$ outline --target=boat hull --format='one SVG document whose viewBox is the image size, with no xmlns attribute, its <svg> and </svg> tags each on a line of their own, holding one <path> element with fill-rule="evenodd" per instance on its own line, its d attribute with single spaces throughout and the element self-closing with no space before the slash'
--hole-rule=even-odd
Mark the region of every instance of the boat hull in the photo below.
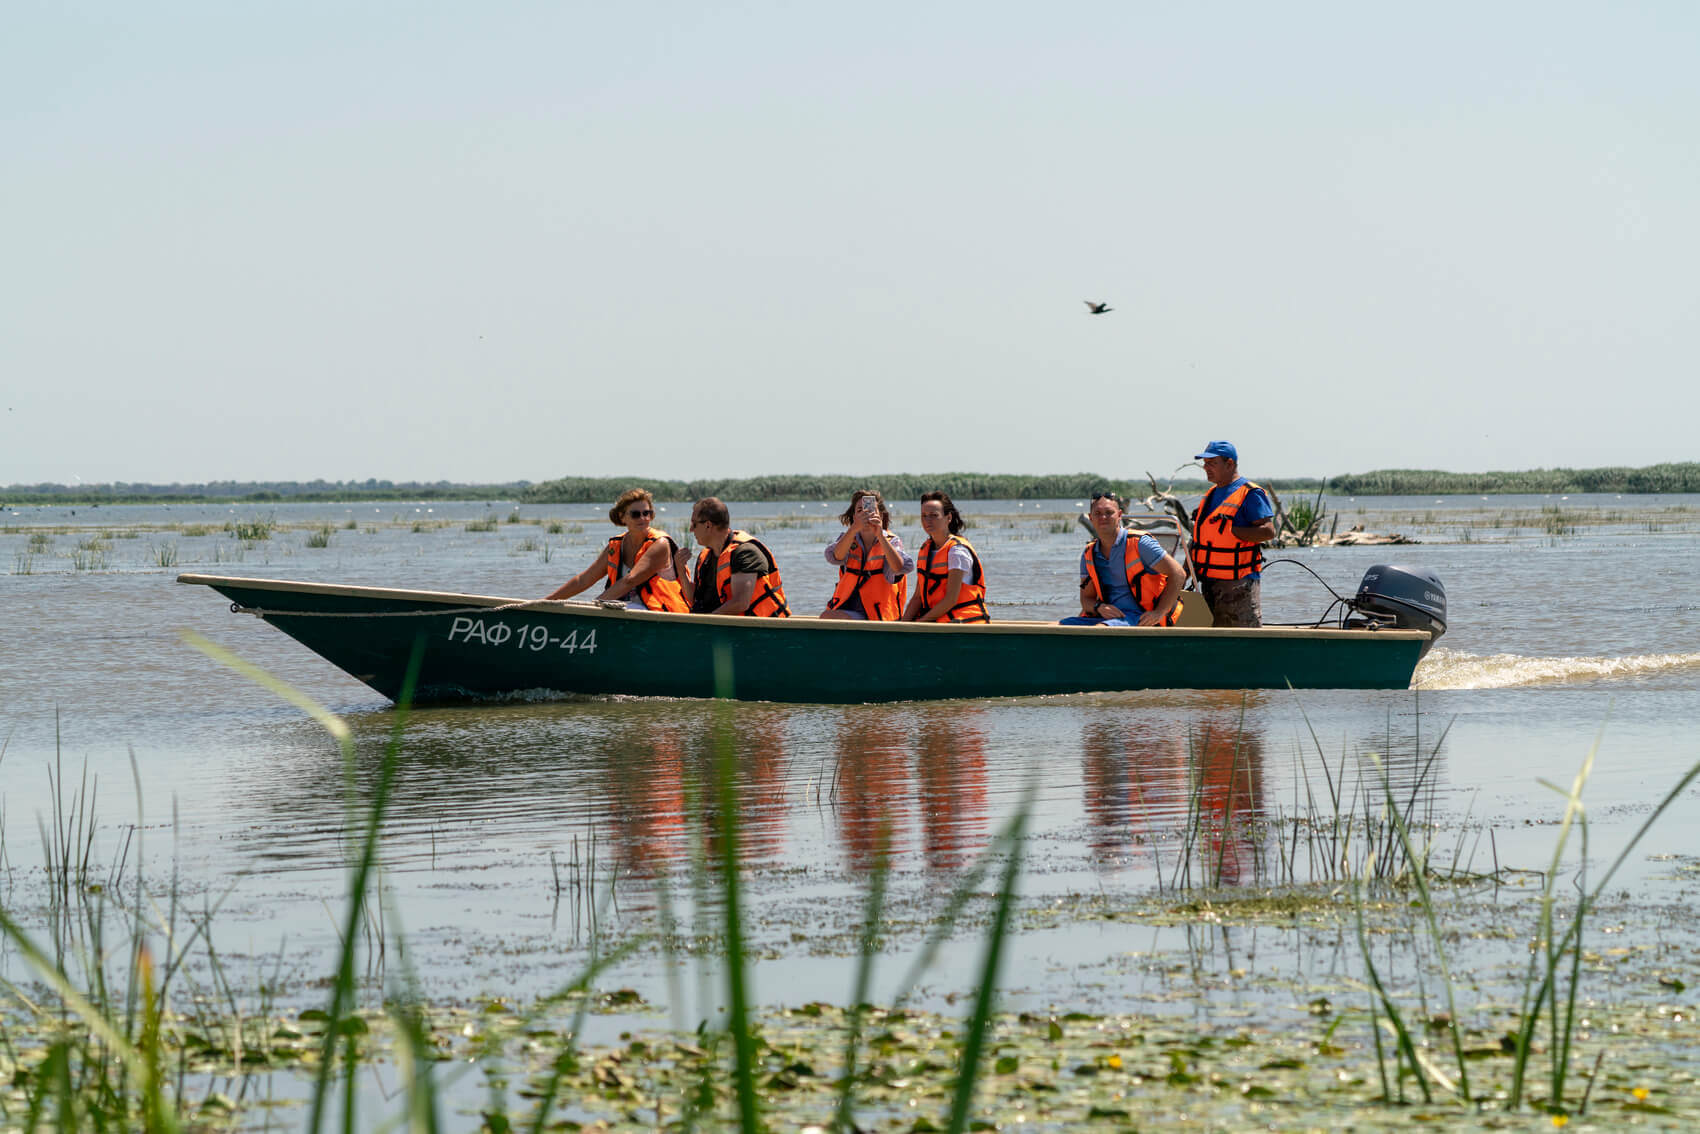
<svg viewBox="0 0 1700 1134">
<path fill-rule="evenodd" d="M 386 697 L 398 699 L 414 652 L 420 659 L 415 701 L 435 702 L 496 697 L 526 691 L 837 703 L 1015 696 L 1146 689 L 1335 688 L 1406 688 L 1430 637 L 1421 631 L 1308 629 L 1098 628 L 1014 621 L 969 626 L 667 614 L 578 603 L 184 574 L 179 582 L 212 587 L 241 611 L 255 614 Z"/>
</svg>

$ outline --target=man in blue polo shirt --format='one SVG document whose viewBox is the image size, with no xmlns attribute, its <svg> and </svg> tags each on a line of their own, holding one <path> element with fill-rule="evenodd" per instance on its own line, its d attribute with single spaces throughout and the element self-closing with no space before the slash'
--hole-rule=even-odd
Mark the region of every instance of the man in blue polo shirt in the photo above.
<svg viewBox="0 0 1700 1134">
<path fill-rule="evenodd" d="M 1204 496 L 1195 512 L 1191 556 L 1193 570 L 1216 627 L 1261 627 L 1260 582 L 1262 559 L 1259 544 L 1275 537 L 1272 506 L 1265 490 L 1237 474 L 1237 448 L 1226 440 L 1211 441 L 1195 459 L 1201 459 L 1212 490 Z"/>
<path fill-rule="evenodd" d="M 1080 562 L 1081 615 L 1060 620 L 1061 624 L 1117 627 L 1173 625 L 1185 577 L 1183 567 L 1149 535 L 1129 533 L 1123 525 L 1124 506 L 1113 492 L 1100 492 L 1093 495 L 1089 516 L 1098 537 L 1083 550 Z"/>
</svg>

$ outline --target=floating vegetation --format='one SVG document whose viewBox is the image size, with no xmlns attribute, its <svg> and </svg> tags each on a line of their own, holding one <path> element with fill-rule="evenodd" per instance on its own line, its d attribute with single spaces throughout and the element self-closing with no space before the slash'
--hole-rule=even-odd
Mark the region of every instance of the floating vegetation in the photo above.
<svg viewBox="0 0 1700 1134">
<path fill-rule="evenodd" d="M 160 568 L 171 568 L 178 565 L 179 557 L 178 545 L 174 542 L 168 542 L 150 546 L 149 550 L 151 561 Z"/>
<path fill-rule="evenodd" d="M 521 510 L 516 506 L 510 512 L 506 521 L 509 524 L 517 524 L 522 522 Z"/>
<path fill-rule="evenodd" d="M 69 557 L 74 569 L 78 571 L 98 571 L 107 569 L 108 560 L 103 546 L 96 541 L 85 541 L 88 545 L 80 544 L 70 552 Z"/>
<path fill-rule="evenodd" d="M 274 516 L 268 516 L 263 518 L 255 518 L 227 521 L 223 529 L 247 545 L 268 540 L 279 525 Z"/>
<path fill-rule="evenodd" d="M 321 549 L 329 546 L 333 535 L 333 530 L 330 525 L 326 524 L 315 529 L 308 534 L 305 541 L 305 546 L 309 548 Z"/>
<path fill-rule="evenodd" d="M 1652 924 L 1612 909 L 1613 949 L 1584 948 L 1614 878 L 1649 828 L 1700 774 L 1697 764 L 1662 797 L 1617 856 L 1596 877 L 1580 795 L 1594 762 L 1591 752 L 1567 792 L 1551 859 L 1527 881 L 1478 886 L 1435 864 L 1432 756 L 1413 742 L 1417 776 L 1396 785 L 1372 756 L 1355 782 L 1317 746 L 1321 778 L 1286 836 L 1194 777 L 1190 810 L 1155 895 L 1088 893 L 1021 899 L 1026 801 L 978 858 L 947 874 L 929 870 L 915 906 L 888 903 L 890 827 L 881 826 L 869 862 L 861 918 L 809 927 L 855 965 L 845 1001 L 759 1007 L 748 969 L 767 953 L 743 858 L 735 717 L 719 712 L 707 722 L 712 761 L 682 785 L 694 926 L 675 925 L 667 874 L 650 880 L 655 898 L 617 941 L 604 922 L 619 876 L 594 839 L 549 862 L 555 902 L 567 897 L 586 960 L 555 992 L 526 1005 L 499 998 L 449 1006 L 427 1002 L 404 942 L 387 925 L 379 846 L 400 780 L 409 695 L 399 697 L 391 742 L 359 759 L 349 726 L 310 699 L 201 639 L 196 647 L 300 706 L 332 737 L 347 776 L 346 889 L 332 952 L 301 983 L 315 1006 L 281 1013 L 272 987 L 238 988 L 211 943 L 210 912 L 178 925 L 179 895 L 149 889 L 140 815 L 110 853 L 98 845 L 93 791 L 53 767 L 51 818 L 43 821 L 47 909 L 40 941 L 0 895 L 0 942 L 34 977 L 0 986 L 0 1125 L 22 1129 L 245 1129 L 276 1121 L 275 1099 L 301 1099 L 289 1129 L 444 1129 L 472 1123 L 467 1094 L 483 1083 L 482 1128 L 910 1131 L 990 1129 L 1546 1127 L 1589 1115 L 1603 1129 L 1639 1124 L 1691 1129 L 1700 1119 L 1693 998 L 1682 977 L 1690 953 Z M 1102 960 L 1073 961 L 1082 986 L 1124 987 L 1128 971 L 1160 973 L 1160 991 L 1136 1011 L 1000 1008 L 1004 955 L 1018 933 L 1062 930 L 1109 943 L 1103 921 L 1186 927 L 1188 954 L 1128 951 L 1107 943 Z M 602 987 L 610 966 L 644 949 L 660 955 L 669 974 L 691 964 L 725 1017 L 670 1029 L 637 989 Z M 1321 946 L 1324 970 L 1292 975 L 1269 962 L 1283 933 Z M 1274 861 L 1254 887 L 1224 886 L 1230 842 Z M 912 953 L 900 982 L 875 982 L 875 967 L 899 950 Z M 966 929 L 978 958 L 941 962 L 943 948 Z M 1230 786 L 1248 774 L 1235 752 L 1226 768 Z M 1227 750 L 1201 733 L 1191 756 Z M 387 955 L 394 967 L 379 987 L 371 965 Z M 1265 886 L 1307 872 L 1318 884 Z M 1258 928 L 1230 945 L 1226 926 Z M 1459 956 L 1483 966 L 1468 974 L 1452 967 Z M 1673 868 L 1686 877 L 1700 872 L 1685 856 Z M 381 1008 L 360 1007 L 361 995 L 381 993 Z M 191 967 L 210 983 L 184 989 Z M 910 1007 L 921 988 L 937 1007 Z"/>
<path fill-rule="evenodd" d="M 543 543 L 533 537 L 528 536 L 517 542 L 512 549 L 514 554 L 536 552 L 543 548 Z"/>
<path fill-rule="evenodd" d="M 190 523 L 182 526 L 181 533 L 186 538 L 199 538 L 209 535 L 216 530 L 213 525 L 200 523 Z"/>
<path fill-rule="evenodd" d="M 483 518 L 469 521 L 465 523 L 464 530 L 468 532 L 492 532 L 498 529 L 498 521 L 495 516 L 491 515 Z"/>
<path fill-rule="evenodd" d="M 28 549 L 32 552 L 44 552 L 52 545 L 52 538 L 48 533 L 37 531 L 30 535 L 28 541 Z"/>
<path fill-rule="evenodd" d="M 13 574 L 18 575 L 29 575 L 34 573 L 35 555 L 25 551 L 17 553 L 14 557 Z"/>
</svg>

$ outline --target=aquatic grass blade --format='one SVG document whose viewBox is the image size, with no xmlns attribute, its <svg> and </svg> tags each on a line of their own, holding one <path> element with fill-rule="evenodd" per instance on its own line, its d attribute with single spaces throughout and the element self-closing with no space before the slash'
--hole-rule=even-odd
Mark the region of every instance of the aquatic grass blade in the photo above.
<svg viewBox="0 0 1700 1134">
<path fill-rule="evenodd" d="M 734 1075 L 740 1128 L 746 1132 L 760 1129 L 759 1107 L 755 1088 L 756 1054 L 752 1033 L 742 917 L 738 828 L 739 822 L 735 735 L 727 704 L 720 702 L 715 715 L 714 730 L 716 795 L 722 818 L 720 863 L 726 957 L 728 1029 L 731 1033 L 734 1050 Z"/>
<path fill-rule="evenodd" d="M 854 1089 L 864 1009 L 867 1003 L 878 946 L 878 936 L 890 866 L 891 822 L 885 817 L 877 830 L 873 868 L 870 875 L 858 961 L 853 983 L 843 1061 L 843 1070 L 836 1103 L 834 1128 L 840 1131 L 853 1130 Z"/>
<path fill-rule="evenodd" d="M 967 1129 L 995 998 L 998 975 L 1021 864 L 1021 839 L 1031 804 L 1032 790 L 1030 786 L 1026 798 L 1011 824 L 1005 841 L 1007 857 L 992 924 L 988 930 L 973 1014 L 965 1036 L 950 1113 L 946 1125 L 949 1134 L 960 1134 Z"/>
<path fill-rule="evenodd" d="M 1435 912 L 1433 896 L 1427 883 L 1425 862 L 1417 857 L 1413 847 L 1406 818 L 1399 810 L 1393 795 L 1390 777 L 1383 763 L 1377 758 L 1374 765 L 1380 775 L 1385 802 L 1389 809 L 1389 819 L 1400 842 L 1410 878 L 1417 891 L 1421 908 L 1439 964 L 1448 1008 L 1448 1028 L 1458 1068 L 1458 1090 L 1463 1101 L 1470 1101 L 1468 1070 L 1455 998 L 1454 984 L 1441 930 Z"/>
<path fill-rule="evenodd" d="M 377 782 L 368 807 L 360 849 L 350 879 L 340 948 L 307 1128 L 315 1133 L 322 1128 L 325 1104 L 339 1039 L 345 1040 L 347 1083 L 344 1093 L 343 1128 L 346 1134 L 353 1134 L 356 1122 L 357 1093 L 354 1089 L 356 1047 L 354 1035 L 345 1033 L 344 1016 L 354 1003 L 354 959 L 358 944 L 358 933 L 376 857 L 382 821 L 397 769 L 398 743 L 394 740 L 386 747 Z M 179 634 L 187 644 L 302 709 L 337 741 L 347 768 L 355 761 L 352 734 L 345 722 L 303 692 L 191 631 Z M 416 640 L 397 702 L 396 738 L 406 718 L 423 656 L 424 641 Z"/>
</svg>

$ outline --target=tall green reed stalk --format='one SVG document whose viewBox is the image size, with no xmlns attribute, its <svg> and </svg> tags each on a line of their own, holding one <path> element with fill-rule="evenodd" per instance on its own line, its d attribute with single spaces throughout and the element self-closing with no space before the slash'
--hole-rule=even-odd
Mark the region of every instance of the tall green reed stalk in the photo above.
<svg viewBox="0 0 1700 1134">
<path fill-rule="evenodd" d="M 1673 785 L 1635 831 L 1591 889 L 1586 886 L 1587 821 L 1581 793 L 1592 772 L 1599 742 L 1597 738 L 1567 791 L 1543 780 L 1542 784 L 1564 796 L 1566 805 L 1542 897 L 1539 927 L 1543 948 L 1532 951 L 1524 985 L 1519 1025 L 1515 1037 L 1514 1073 L 1509 1102 L 1512 1107 L 1522 1106 L 1535 1032 L 1544 1013 L 1548 1014 L 1551 1029 L 1548 1108 L 1562 1107 L 1572 1038 L 1576 1024 L 1583 930 L 1587 919 L 1602 894 L 1654 824 L 1700 775 L 1700 762 L 1696 762 Z M 1583 871 L 1579 876 L 1580 895 L 1568 927 L 1559 935 L 1555 926 L 1556 888 L 1571 828 L 1581 830 Z M 1569 960 L 1569 980 L 1560 1017 L 1558 984 L 1566 956 Z"/>
<path fill-rule="evenodd" d="M 356 1012 L 356 964 L 362 920 L 368 909 L 368 892 L 376 864 L 382 822 L 395 782 L 401 739 L 423 655 L 423 637 L 416 642 L 397 701 L 395 725 L 381 761 L 377 781 L 362 816 L 356 793 L 356 758 L 352 732 L 340 718 L 292 686 L 200 636 L 185 632 L 183 637 L 190 645 L 302 709 L 328 732 L 341 750 L 351 820 L 362 832 L 351 870 L 339 952 L 326 1015 L 318 1069 L 311 1099 L 308 1129 L 315 1132 L 322 1129 L 332 1075 L 338 1064 L 339 1046 L 344 1071 L 342 1129 L 351 1134 L 357 1127 L 357 1096 L 354 1083 L 360 1057 L 358 1038 L 366 1029 Z M 422 1090 L 429 1091 L 429 1073 L 409 1078 Z"/>
</svg>

